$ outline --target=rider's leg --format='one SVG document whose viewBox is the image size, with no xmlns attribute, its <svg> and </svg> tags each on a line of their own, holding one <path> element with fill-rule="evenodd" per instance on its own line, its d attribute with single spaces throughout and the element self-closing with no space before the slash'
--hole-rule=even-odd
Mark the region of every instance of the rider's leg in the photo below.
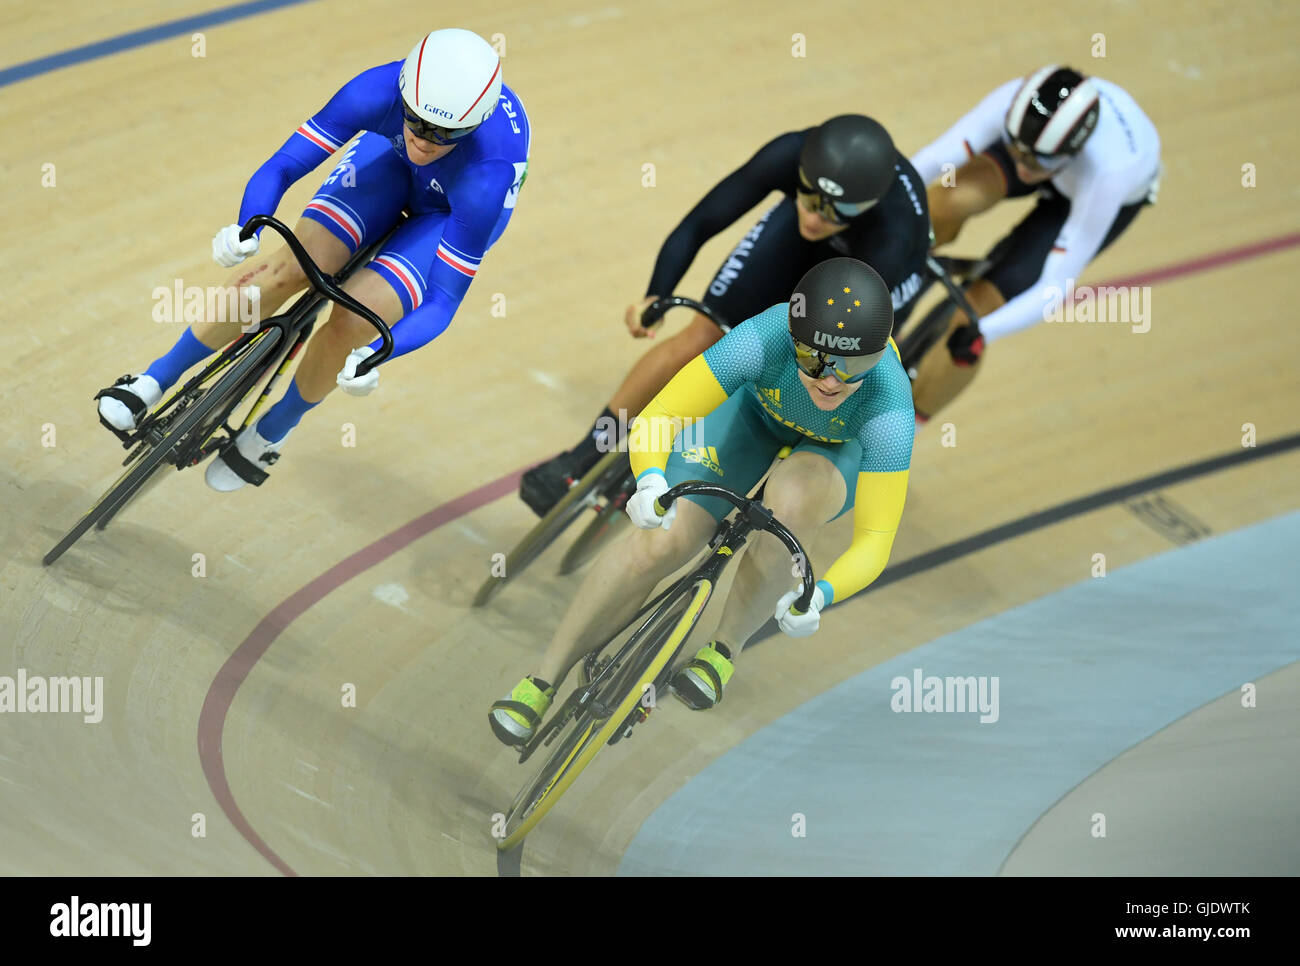
<svg viewBox="0 0 1300 966">
<path fill-rule="evenodd" d="M 751 537 L 746 552 L 738 564 L 735 579 L 714 639 L 727 646 L 734 662 L 749 639 L 774 613 L 777 599 L 797 586 L 796 568 L 788 549 L 773 534 L 757 533 Z M 817 453 L 796 451 L 777 465 L 765 485 L 763 500 L 778 520 L 807 545 L 822 526 L 841 512 L 847 496 L 847 487 L 842 473 L 831 460 Z"/>
<path fill-rule="evenodd" d="M 913 397 L 918 419 L 925 422 L 960 393 L 974 378 L 980 367 L 979 363 L 967 366 L 958 366 L 953 360 L 947 346 L 947 341 L 952 332 L 969 321 L 965 311 L 958 307 L 953 314 L 946 331 L 931 347 L 917 366 L 917 375 L 913 383 Z M 983 278 L 964 290 L 968 301 L 980 316 L 985 317 L 1006 302 L 992 281 Z"/>
<path fill-rule="evenodd" d="M 261 255 L 236 267 L 227 280 L 227 286 L 242 289 L 254 285 L 259 288 L 260 304 L 259 321 L 270 316 L 291 297 L 306 286 L 306 278 L 291 249 L 281 242 L 270 254 Z M 294 227 L 294 233 L 314 262 L 327 274 L 334 274 L 345 264 L 350 254 L 348 248 L 322 225 L 308 219 L 300 219 Z M 192 331 L 198 340 L 212 350 L 220 349 L 240 334 L 239 322 L 208 322 L 194 325 Z M 263 230 L 262 240 L 279 239 L 273 232 Z"/>
<path fill-rule="evenodd" d="M 409 183 L 403 163 L 383 136 L 367 133 L 350 148 L 307 205 L 294 233 L 322 251 L 316 257 L 325 271 L 335 273 L 356 253 L 384 234 L 396 223 L 408 201 Z M 212 488 L 227 492 L 255 479 L 249 465 L 255 470 L 274 462 L 281 444 L 299 420 L 333 388 L 338 373 L 350 350 L 375 339 L 374 329 L 349 311 L 335 309 L 309 342 L 294 377 L 282 397 L 258 421 L 239 434 L 232 449 L 226 449 L 208 468 L 204 477 Z M 384 279 L 372 265 L 351 276 L 342 288 L 392 325 L 403 316 L 405 304 L 394 291 L 401 282 Z M 420 230 L 437 231 L 427 215 L 408 219 L 389 240 L 385 253 L 405 239 L 408 246 L 418 243 Z M 268 316 L 279 304 L 263 300 Z M 414 264 L 429 265 L 432 255 Z M 258 275 L 249 280 L 257 285 Z"/>
<path fill-rule="evenodd" d="M 719 702 L 734 669 L 734 663 L 748 639 L 774 614 L 776 601 L 795 586 L 798 569 L 784 544 L 768 533 L 754 532 L 737 567 L 737 572 L 714 638 L 708 645 L 700 649 L 673 675 L 672 686 L 677 696 L 695 710 L 706 710 Z M 860 458 L 860 448 L 855 446 L 850 459 L 839 448 L 823 448 L 822 452 L 797 450 L 775 468 L 765 487 L 763 501 L 784 525 L 804 540 L 810 540 L 820 527 L 845 509 L 848 489 L 845 473 L 855 474 Z"/>
<path fill-rule="evenodd" d="M 124 388 L 139 397 L 141 403 L 132 403 L 138 414 L 122 400 L 110 397 L 100 399 L 100 415 L 121 430 L 133 429 L 144 408 L 154 404 L 185 372 L 240 335 L 243 330 L 264 318 L 304 286 L 306 279 L 290 249 L 283 245 L 270 252 L 259 255 L 234 269 L 226 279 L 224 290 L 240 300 L 239 307 L 229 312 L 229 320 L 193 323 L 166 353 L 153 361 L 140 376 L 125 384 Z M 335 272 L 346 261 L 347 249 L 318 225 L 300 222 L 297 232 L 307 251 L 326 272 Z M 254 321 L 242 321 L 243 301 L 250 285 L 259 286 L 258 314 Z"/>
<path fill-rule="evenodd" d="M 337 385 L 337 377 L 351 351 L 375 340 L 377 333 L 371 324 L 350 310 L 334 306 L 325 325 L 317 330 L 307 344 L 302 360 L 284 397 L 266 413 L 260 423 L 263 436 L 270 441 L 281 439 L 300 420 L 303 414 L 323 400 Z M 363 267 L 342 286 L 344 291 L 372 310 L 391 327 L 403 316 L 404 310 L 400 299 L 389 283 L 373 270 Z"/>
<path fill-rule="evenodd" d="M 710 513 L 684 500 L 679 503 L 677 517 L 670 529 L 636 530 L 627 539 L 610 544 L 595 561 L 537 665 L 537 672 L 521 680 L 509 694 L 494 703 L 490 714 L 491 729 L 506 745 L 524 745 L 536 732 L 559 686 L 577 661 L 630 621 L 659 581 L 679 568 L 704 544 L 716 523 Z"/>
<path fill-rule="evenodd" d="M 210 487 L 221 492 L 229 492 L 255 480 L 245 464 L 261 469 L 275 461 L 287 436 L 307 412 L 321 401 L 336 385 L 336 378 L 351 350 L 374 340 L 376 333 L 370 324 L 350 311 L 335 306 L 328 320 L 310 339 L 294 377 L 281 399 L 235 438 L 233 449 L 223 450 L 205 471 L 205 480 Z M 404 314 L 401 301 L 388 282 L 371 269 L 362 268 L 342 286 L 345 291 L 377 314 L 391 326 Z"/>
<path fill-rule="evenodd" d="M 623 627 L 644 603 L 657 584 L 684 564 L 703 547 L 716 526 L 714 518 L 698 506 L 686 500 L 678 502 L 678 513 L 670 529 L 635 530 L 628 538 L 607 547 L 593 564 L 583 584 L 554 634 L 533 677 L 557 687 L 576 662 L 614 629 Z"/>
<path fill-rule="evenodd" d="M 310 256 L 326 272 L 335 273 L 362 244 L 368 229 L 381 232 L 392 225 L 401 210 L 408 189 L 404 165 L 383 136 L 365 133 L 349 150 L 315 196 L 295 230 Z M 211 320 L 189 328 L 165 355 L 157 360 L 128 389 L 148 406 L 159 398 L 162 389 L 178 380 L 183 373 L 241 334 L 250 323 L 239 321 L 217 322 Z M 260 288 L 259 320 L 266 318 L 305 284 L 303 274 L 287 245 L 239 265 L 228 277 L 228 290 L 243 293 L 249 285 Z M 100 416 L 119 429 L 134 428 L 135 418 L 143 411 L 136 400 L 102 399 Z"/>
<path fill-rule="evenodd" d="M 537 674 L 554 685 L 546 672 L 562 677 L 577 658 L 601 641 L 589 639 L 588 628 L 597 616 L 605 632 L 617 629 L 643 602 L 656 582 L 677 568 L 703 547 L 719 522 L 731 509 L 731 504 L 716 498 L 688 497 L 677 502 L 677 517 L 669 530 L 636 531 L 628 541 L 611 545 L 594 564 L 588 583 L 566 615 Z M 669 487 L 688 480 L 703 480 L 746 493 L 758 482 L 782 444 L 773 437 L 760 407 L 746 392 L 738 392 L 689 429 L 690 437 L 676 439 L 664 473 Z M 708 446 L 694 445 L 707 440 Z"/>
</svg>

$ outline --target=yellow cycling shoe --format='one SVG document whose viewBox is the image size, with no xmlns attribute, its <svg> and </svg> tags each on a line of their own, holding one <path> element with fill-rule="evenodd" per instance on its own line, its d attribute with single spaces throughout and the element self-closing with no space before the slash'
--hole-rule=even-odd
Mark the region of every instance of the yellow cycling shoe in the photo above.
<svg viewBox="0 0 1300 966">
<path fill-rule="evenodd" d="M 530 740 L 552 702 L 555 692 L 554 687 L 549 687 L 544 691 L 535 684 L 531 677 L 524 677 L 509 695 L 493 703 L 489 721 L 493 731 L 500 741 L 511 746 L 522 746 Z"/>
<path fill-rule="evenodd" d="M 675 674 L 671 685 L 675 694 L 693 710 L 706 710 L 720 703 L 725 685 L 735 670 L 729 657 L 717 648 L 726 648 L 715 641 L 700 649 L 693 660 Z"/>
</svg>

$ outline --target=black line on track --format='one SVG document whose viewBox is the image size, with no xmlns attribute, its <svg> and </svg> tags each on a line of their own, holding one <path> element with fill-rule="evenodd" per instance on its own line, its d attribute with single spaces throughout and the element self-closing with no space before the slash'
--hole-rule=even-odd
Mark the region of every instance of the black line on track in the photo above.
<svg viewBox="0 0 1300 966">
<path fill-rule="evenodd" d="M 960 558 L 1033 531 L 1135 496 L 1259 459 L 1274 456 L 1300 447 L 1300 432 L 1270 442 L 1202 460 L 1080 497 L 1016 519 L 889 566 L 874 583 L 851 599 L 855 600 L 865 594 L 956 560 Z M 780 633 L 775 621 L 770 619 L 746 646 L 751 647 Z"/>
<path fill-rule="evenodd" d="M 918 555 L 886 569 L 874 583 L 852 599 L 902 580 L 933 569 L 1002 542 L 1138 495 L 1242 464 L 1287 452 L 1300 447 L 1300 432 L 1264 444 L 1201 460 L 1077 498 L 1019 518 Z M 521 877 L 522 844 L 508 852 L 497 852 L 498 875 L 504 877 Z M 746 646 L 751 647 L 780 633 L 774 620 L 769 620 Z"/>
</svg>

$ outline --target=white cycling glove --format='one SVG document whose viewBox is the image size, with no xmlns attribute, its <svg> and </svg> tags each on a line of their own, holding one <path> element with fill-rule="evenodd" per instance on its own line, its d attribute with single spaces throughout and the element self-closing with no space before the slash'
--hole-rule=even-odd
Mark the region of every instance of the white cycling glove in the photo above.
<svg viewBox="0 0 1300 966">
<path fill-rule="evenodd" d="M 791 607 L 803 591 L 801 587 L 782 596 L 778 602 L 774 616 L 780 628 L 786 635 L 797 638 L 810 636 L 818 630 L 820 621 L 820 611 L 825 605 L 825 598 L 820 586 L 814 589 L 807 612 L 800 614 L 793 613 Z"/>
<path fill-rule="evenodd" d="M 241 226 L 232 223 L 218 231 L 213 240 L 212 245 L 213 258 L 220 265 L 227 268 L 234 267 L 250 255 L 257 253 L 260 243 L 256 233 L 246 241 L 241 241 L 239 237 Z"/>
<path fill-rule="evenodd" d="M 638 480 L 636 493 L 626 503 L 626 511 L 633 522 L 640 529 L 651 529 L 661 527 L 666 530 L 670 527 L 676 515 L 677 505 L 675 501 L 664 516 L 660 516 L 653 503 L 670 489 L 665 478 L 661 473 L 648 472 Z"/>
<path fill-rule="evenodd" d="M 339 387 L 350 395 L 365 396 L 377 388 L 379 377 L 378 367 L 372 369 L 362 377 L 356 377 L 356 371 L 360 363 L 375 352 L 370 346 L 363 346 L 351 352 L 336 380 Z"/>
</svg>

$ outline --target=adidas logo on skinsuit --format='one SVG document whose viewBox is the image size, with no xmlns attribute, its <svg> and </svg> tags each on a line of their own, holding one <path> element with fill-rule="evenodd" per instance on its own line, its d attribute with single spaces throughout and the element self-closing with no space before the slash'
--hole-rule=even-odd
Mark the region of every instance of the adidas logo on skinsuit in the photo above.
<svg viewBox="0 0 1300 966">
<path fill-rule="evenodd" d="M 773 405 L 780 409 L 781 404 L 780 399 L 780 388 L 761 388 L 759 391 L 763 397 L 769 401 Z"/>
<path fill-rule="evenodd" d="M 712 447 L 697 447 L 683 452 L 682 457 L 685 462 L 698 463 L 715 473 L 721 478 L 724 474 L 718 459 L 716 449 Z"/>
</svg>

